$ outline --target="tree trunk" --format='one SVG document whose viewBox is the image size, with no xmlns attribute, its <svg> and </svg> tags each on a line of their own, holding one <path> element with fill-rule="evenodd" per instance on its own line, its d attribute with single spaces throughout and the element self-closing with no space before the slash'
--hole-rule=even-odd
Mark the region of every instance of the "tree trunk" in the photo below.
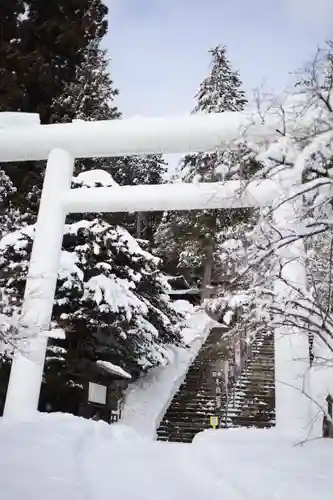
<svg viewBox="0 0 333 500">
<path fill-rule="evenodd" d="M 142 212 L 138 212 L 136 218 L 136 238 L 139 239 L 142 237 L 142 229 L 144 217 L 144 213 Z"/>
<path fill-rule="evenodd" d="M 210 287 L 211 283 L 212 269 L 213 265 L 214 243 L 212 237 L 210 237 L 205 249 L 204 273 L 202 284 L 201 293 L 201 302 L 210 297 L 212 292 Z"/>
</svg>

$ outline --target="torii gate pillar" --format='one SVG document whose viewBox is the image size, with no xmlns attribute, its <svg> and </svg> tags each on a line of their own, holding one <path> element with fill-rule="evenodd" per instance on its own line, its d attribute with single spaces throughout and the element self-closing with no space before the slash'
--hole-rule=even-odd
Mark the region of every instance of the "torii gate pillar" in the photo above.
<svg viewBox="0 0 333 500">
<path fill-rule="evenodd" d="M 50 322 L 53 308 L 54 297 L 57 279 L 66 213 L 63 204 L 63 195 L 70 190 L 74 166 L 74 159 L 71 154 L 62 150 L 53 150 L 50 154 L 46 170 L 38 217 L 28 273 L 22 310 L 20 327 L 23 340 L 22 345 L 23 349 L 15 354 L 11 370 L 5 405 L 4 414 L 5 418 L 22 419 L 29 418 L 36 413 L 43 373 Z"/>
</svg>

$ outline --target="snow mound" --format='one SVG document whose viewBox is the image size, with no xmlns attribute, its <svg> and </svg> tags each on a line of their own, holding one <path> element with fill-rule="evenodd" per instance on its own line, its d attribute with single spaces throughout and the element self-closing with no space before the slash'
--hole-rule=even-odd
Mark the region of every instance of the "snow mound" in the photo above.
<svg viewBox="0 0 333 500">
<path fill-rule="evenodd" d="M 148 314 L 148 307 L 138 298 L 136 294 L 131 291 L 131 283 L 126 279 L 117 278 L 116 276 L 112 275 L 108 277 L 102 274 L 100 274 L 91 278 L 85 285 L 85 294 L 82 299 L 84 299 L 92 294 L 97 305 L 100 305 L 103 301 L 109 306 L 112 311 L 119 313 L 123 310 L 127 320 L 131 321 L 133 315 L 133 311 L 140 311 L 141 314 Z"/>
<path fill-rule="evenodd" d="M 132 379 L 131 375 L 127 372 L 121 367 L 110 362 L 105 361 L 101 360 L 96 361 L 97 365 L 103 368 L 107 371 L 113 374 L 118 375 L 126 379 Z"/>
<path fill-rule="evenodd" d="M 280 435 L 276 429 L 251 429 L 242 428 L 215 431 L 209 430 L 199 434 L 195 437 L 193 444 L 210 470 L 235 487 L 234 495 L 230 498 L 246 498 L 255 500 L 273 498 L 277 500 L 288 500 L 292 498 L 299 498 L 303 500 L 328 500 L 333 483 L 328 464 L 332 455 L 332 442 L 328 440 L 314 440 L 302 444 Z"/>
<path fill-rule="evenodd" d="M 131 500 L 201 500 L 206 497 L 212 500 L 268 500 L 287 500 L 297 498 L 304 500 L 331 500 L 333 481 L 331 470 L 332 441 L 311 441 L 303 446 L 294 446 L 282 439 L 273 431 L 232 430 L 224 431 L 210 431 L 199 435 L 194 444 L 162 443 L 142 439 L 131 430 L 119 424 L 110 425 L 65 415 L 42 415 L 34 421 L 12 424 L 0 421 L 0 463 L 1 497 L 6 500 L 78 500 L 108 498 Z"/>
<path fill-rule="evenodd" d="M 189 302 L 185 300 L 175 300 L 177 301 L 173 301 L 172 306 L 175 311 L 184 316 L 187 317 L 194 312 L 195 307 Z"/>
<path fill-rule="evenodd" d="M 18 251 L 27 248 L 27 238 L 33 238 L 35 227 L 33 226 L 27 226 L 19 230 L 14 231 L 5 235 L 5 236 L 1 238 L 0 243 L 0 250 L 6 249 L 8 246 L 12 246 Z"/>
<path fill-rule="evenodd" d="M 160 259 L 154 256 L 150 253 L 146 251 L 141 248 L 138 242 L 135 238 L 131 236 L 127 230 L 119 226 L 118 225 L 116 229 L 119 236 L 120 242 L 124 244 L 128 248 L 129 252 L 135 255 L 140 255 L 158 264 L 160 263 Z"/>
<path fill-rule="evenodd" d="M 118 184 L 109 173 L 101 169 L 96 169 L 85 172 L 80 173 L 78 176 L 73 178 L 74 183 L 82 186 L 83 187 L 99 187 L 97 186 L 106 187 L 114 187 L 119 186 Z"/>
</svg>

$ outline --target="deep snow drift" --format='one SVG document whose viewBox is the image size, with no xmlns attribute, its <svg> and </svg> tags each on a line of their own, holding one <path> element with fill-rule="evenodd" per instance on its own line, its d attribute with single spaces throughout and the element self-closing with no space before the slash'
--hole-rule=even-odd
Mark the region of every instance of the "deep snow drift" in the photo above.
<svg viewBox="0 0 333 500">
<path fill-rule="evenodd" d="M 234 430 L 208 431 L 198 435 L 192 444 L 161 443 L 141 438 L 132 430 L 120 424 L 110 426 L 105 423 L 86 420 L 68 415 L 41 415 L 34 421 L 18 424 L 0 422 L 0 470 L 1 500 L 92 500 L 103 499 L 126 500 L 243 500 L 288 500 L 292 499 L 311 500 L 331 500 L 333 491 L 332 458 L 332 440 L 311 441 L 303 446 L 296 446 L 277 435 L 274 430 L 265 431 L 240 429 Z"/>
</svg>

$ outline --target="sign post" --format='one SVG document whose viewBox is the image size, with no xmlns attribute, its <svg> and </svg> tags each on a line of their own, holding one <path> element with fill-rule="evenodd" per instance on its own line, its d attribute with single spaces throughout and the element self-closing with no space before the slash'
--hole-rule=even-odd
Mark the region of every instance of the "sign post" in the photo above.
<svg viewBox="0 0 333 500">
<path fill-rule="evenodd" d="M 221 370 L 216 370 L 211 373 L 215 382 L 215 410 L 217 422 L 216 426 L 221 427 L 222 417 L 222 404 L 223 382 L 223 375 Z"/>
<path fill-rule="evenodd" d="M 219 424 L 219 420 L 218 416 L 211 416 L 210 419 L 210 423 L 211 427 L 215 430 L 218 428 Z"/>
</svg>

